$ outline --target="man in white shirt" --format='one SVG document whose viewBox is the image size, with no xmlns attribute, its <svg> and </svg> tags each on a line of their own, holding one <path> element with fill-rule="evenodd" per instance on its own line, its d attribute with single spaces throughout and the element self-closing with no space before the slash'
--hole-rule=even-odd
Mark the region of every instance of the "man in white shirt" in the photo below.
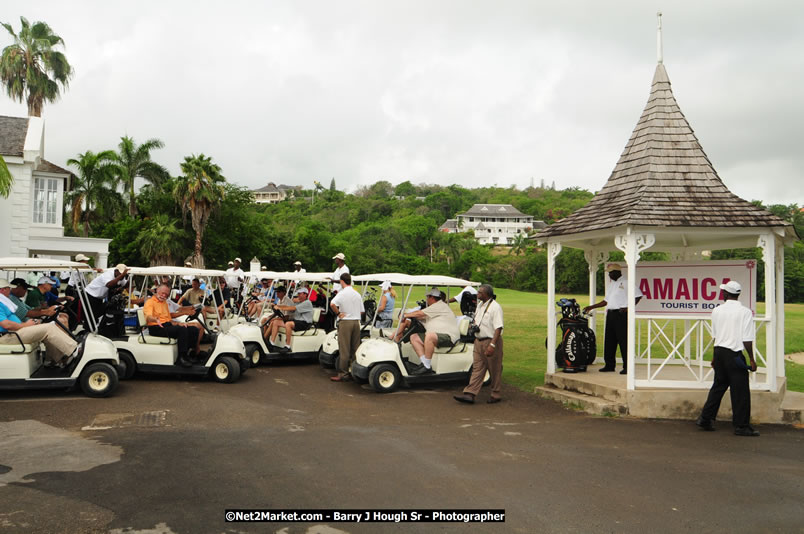
<svg viewBox="0 0 804 534">
<path fill-rule="evenodd" d="M 333 293 L 337 293 L 340 289 L 340 285 L 341 275 L 346 273 L 350 273 L 349 267 L 345 263 L 345 257 L 343 253 L 338 253 L 332 258 L 335 262 L 337 266 L 331 277 L 333 284 Z"/>
<path fill-rule="evenodd" d="M 466 316 L 475 312 L 477 305 L 477 296 L 478 292 L 473 286 L 466 286 L 463 290 L 454 297 L 449 299 L 448 303 L 458 302 L 460 307 L 461 313 Z"/>
<path fill-rule="evenodd" d="M 226 270 L 225 278 L 226 282 L 229 287 L 233 297 L 239 300 L 240 298 L 240 291 L 241 285 L 244 281 L 245 277 L 245 273 L 241 268 L 241 260 L 238 256 L 234 261 L 231 267 Z"/>
<path fill-rule="evenodd" d="M 432 356 L 437 346 L 450 346 L 457 341 L 460 336 L 460 332 L 453 313 L 448 304 L 441 299 L 441 291 L 433 287 L 426 295 L 427 307 L 423 309 L 403 314 L 403 320 L 410 319 L 419 319 L 425 326 L 425 334 L 411 335 L 410 342 L 414 350 L 419 357 L 422 366 L 414 370 L 411 374 L 416 375 L 434 374 L 431 365 Z"/>
<path fill-rule="evenodd" d="M 361 296 L 351 285 L 351 275 L 347 272 L 340 276 L 340 285 L 341 289 L 335 297 L 330 302 L 331 309 L 339 319 L 338 326 L 339 362 L 337 375 L 331 377 L 331 381 L 344 382 L 351 380 L 350 367 L 355 358 L 356 351 L 360 344 L 360 322 L 361 314 L 365 312 Z"/>
<path fill-rule="evenodd" d="M 612 372 L 616 370 L 616 351 L 619 344 L 624 367 L 619 374 L 627 374 L 628 302 L 628 283 L 626 277 L 622 275 L 622 269 L 619 264 L 611 263 L 605 268 L 609 275 L 610 281 L 606 289 L 605 299 L 597 304 L 588 306 L 583 309 L 584 313 L 597 308 L 605 306 L 606 310 L 604 349 L 604 367 L 600 368 L 599 372 Z M 643 295 L 638 286 L 635 289 L 635 304 L 639 302 Z"/>
<path fill-rule="evenodd" d="M 753 343 L 755 336 L 752 311 L 738 301 L 741 290 L 740 284 L 734 280 L 720 286 L 726 301 L 712 311 L 712 329 L 714 352 L 711 364 L 715 372 L 714 381 L 706 402 L 696 423 L 702 430 L 715 431 L 713 424 L 725 391 L 730 388 L 733 415 L 732 420 L 735 436 L 760 436 L 758 432 L 750 426 L 750 409 L 749 370 L 754 372 L 757 368 L 753 353 Z M 743 347 L 749 355 L 750 366 L 746 364 L 743 354 Z"/>
<path fill-rule="evenodd" d="M 109 294 L 110 290 L 115 290 L 126 285 L 127 281 L 128 268 L 123 264 L 119 264 L 113 269 L 108 269 L 94 279 L 88 284 L 86 291 L 88 296 L 89 304 L 96 322 L 99 326 L 104 313 L 106 305 L 105 302 Z"/>
<path fill-rule="evenodd" d="M 500 395 L 502 379 L 503 340 L 501 336 L 503 329 L 503 311 L 494 294 L 492 285 L 484 284 L 479 287 L 477 295 L 480 302 L 473 323 L 479 327 L 475 337 L 472 372 L 469 383 L 463 390 L 463 394 L 454 396 L 455 400 L 465 403 L 473 404 L 482 387 L 486 372 L 489 372 L 491 380 L 491 393 L 487 403 L 492 404 L 502 401 Z"/>
</svg>

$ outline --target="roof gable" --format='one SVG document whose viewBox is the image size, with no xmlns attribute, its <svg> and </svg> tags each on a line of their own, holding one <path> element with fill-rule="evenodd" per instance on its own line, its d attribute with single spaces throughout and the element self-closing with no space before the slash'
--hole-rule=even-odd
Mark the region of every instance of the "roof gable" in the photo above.
<svg viewBox="0 0 804 534">
<path fill-rule="evenodd" d="M 4 116 L 0 116 L 0 155 L 9 156 L 23 156 L 25 143 L 29 122 L 29 118 L 24 118 Z"/>
<path fill-rule="evenodd" d="M 524 214 L 510 204 L 474 204 L 469 210 L 459 215 L 464 216 L 486 216 L 493 215 L 509 217 L 529 217 L 528 215 Z"/>
<path fill-rule="evenodd" d="M 579 233 L 632 225 L 679 227 L 773 227 L 790 225 L 781 219 L 730 192 L 719 177 L 674 98 L 665 68 L 660 62 L 656 68 L 648 101 L 636 126 L 606 184 L 587 205 L 539 233 L 538 238 Z"/>
</svg>

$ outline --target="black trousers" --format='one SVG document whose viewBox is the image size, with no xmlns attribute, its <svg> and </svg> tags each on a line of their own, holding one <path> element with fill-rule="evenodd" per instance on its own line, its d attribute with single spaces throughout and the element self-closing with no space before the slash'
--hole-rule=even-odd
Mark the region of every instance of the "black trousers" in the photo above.
<svg viewBox="0 0 804 534">
<path fill-rule="evenodd" d="M 106 302 L 102 299 L 87 294 L 89 305 L 93 315 L 96 324 L 100 326 L 102 320 L 105 312 L 106 306 Z M 89 320 L 87 316 L 86 320 L 88 325 Z"/>
<path fill-rule="evenodd" d="M 148 332 L 150 336 L 163 337 L 177 339 L 178 345 L 178 354 L 179 358 L 183 358 L 187 356 L 190 346 L 195 346 L 199 331 L 196 327 L 189 326 L 185 327 L 172 324 L 166 324 L 162 326 L 148 326 Z"/>
<path fill-rule="evenodd" d="M 616 351 L 619 346 L 623 362 L 623 369 L 627 368 L 627 340 L 628 332 L 627 313 L 616 310 L 608 310 L 606 317 L 604 347 L 604 358 L 605 368 L 616 368 Z"/>
<path fill-rule="evenodd" d="M 745 360 L 742 351 L 735 351 L 722 347 L 714 346 L 713 365 L 715 374 L 714 382 L 702 411 L 701 418 L 705 421 L 713 421 L 716 417 L 723 396 L 728 388 L 730 391 L 733 415 L 732 420 L 734 427 L 743 427 L 749 425 L 750 419 L 750 408 L 749 371 L 744 368 Z M 742 362 L 743 366 L 738 363 L 738 359 Z"/>
</svg>

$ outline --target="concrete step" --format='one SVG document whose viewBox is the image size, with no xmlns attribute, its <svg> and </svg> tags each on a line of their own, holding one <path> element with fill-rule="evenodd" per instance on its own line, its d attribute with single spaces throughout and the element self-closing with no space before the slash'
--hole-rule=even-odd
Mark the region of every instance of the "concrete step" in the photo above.
<svg viewBox="0 0 804 534">
<path fill-rule="evenodd" d="M 545 375 L 545 385 L 552 385 L 558 388 L 604 399 L 617 403 L 626 403 L 625 378 L 617 373 L 598 373 L 597 368 L 592 368 L 584 373 L 566 373 L 559 371 L 551 375 Z"/>
<path fill-rule="evenodd" d="M 575 407 L 589 414 L 602 415 L 626 415 L 628 411 L 626 404 L 616 402 L 603 398 L 558 388 L 551 385 L 540 386 L 535 388 L 535 393 L 543 397 L 557 401 L 562 403 L 569 407 Z"/>
<path fill-rule="evenodd" d="M 804 423 L 804 393 L 787 391 L 781 404 L 782 420 L 783 423 L 794 424 L 800 424 Z"/>
</svg>

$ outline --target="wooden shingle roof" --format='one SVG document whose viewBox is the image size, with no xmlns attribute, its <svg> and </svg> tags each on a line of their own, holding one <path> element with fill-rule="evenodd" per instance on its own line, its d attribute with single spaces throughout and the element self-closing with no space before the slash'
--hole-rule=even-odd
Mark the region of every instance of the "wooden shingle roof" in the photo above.
<svg viewBox="0 0 804 534">
<path fill-rule="evenodd" d="M 588 204 L 571 215 L 542 230 L 536 237 L 538 239 L 620 227 L 626 225 L 675 227 L 766 227 L 789 226 L 784 220 L 731 193 L 717 174 L 673 96 L 669 79 L 663 64 L 659 63 L 656 69 L 648 102 L 625 148 L 607 182 Z"/>
<path fill-rule="evenodd" d="M 11 156 L 23 156 L 25 141 L 29 122 L 28 118 L 24 118 L 4 116 L 0 116 L 0 155 Z"/>
</svg>

